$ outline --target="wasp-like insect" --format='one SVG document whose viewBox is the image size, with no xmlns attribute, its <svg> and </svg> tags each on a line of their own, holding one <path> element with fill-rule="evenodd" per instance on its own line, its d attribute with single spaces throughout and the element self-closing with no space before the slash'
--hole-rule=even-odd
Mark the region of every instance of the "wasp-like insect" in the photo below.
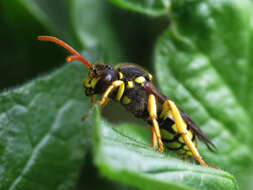
<svg viewBox="0 0 253 190">
<path fill-rule="evenodd" d="M 175 103 L 159 92 L 152 84 L 152 75 L 143 69 L 136 65 L 130 64 L 120 64 L 116 66 L 107 65 L 102 63 L 91 64 L 85 59 L 74 49 L 64 42 L 54 37 L 48 36 L 39 36 L 37 40 L 53 42 L 65 48 L 73 54 L 73 55 L 67 57 L 65 61 L 69 62 L 74 60 L 78 60 L 84 64 L 89 70 L 88 77 L 84 79 L 83 84 L 87 96 L 91 96 L 91 103 L 94 104 L 96 94 L 102 95 L 102 99 L 98 103 L 102 108 L 111 99 L 122 104 L 125 108 L 139 118 L 145 119 L 151 127 L 152 141 L 152 147 L 156 148 L 158 140 L 159 147 L 158 150 L 163 153 L 164 146 L 169 149 L 176 151 L 183 156 L 192 156 L 203 166 L 209 167 L 201 157 L 196 147 L 196 136 L 202 141 L 203 141 L 210 150 L 216 147 L 209 139 L 184 112 L 175 105 Z M 157 106 L 156 102 L 161 103 Z"/>
</svg>

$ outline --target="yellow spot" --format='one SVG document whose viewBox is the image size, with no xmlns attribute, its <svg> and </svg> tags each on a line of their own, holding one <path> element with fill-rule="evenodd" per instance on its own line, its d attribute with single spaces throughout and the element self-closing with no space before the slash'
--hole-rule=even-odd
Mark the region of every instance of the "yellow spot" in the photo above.
<svg viewBox="0 0 253 190">
<path fill-rule="evenodd" d="M 193 143 L 196 148 L 197 145 L 197 141 L 195 140 L 194 139 Z"/>
<path fill-rule="evenodd" d="M 131 99 L 126 96 L 124 96 L 122 100 L 122 103 L 125 104 L 129 104 L 131 101 Z"/>
<path fill-rule="evenodd" d="M 91 81 L 91 86 L 94 90 L 95 86 L 99 80 L 101 78 L 93 78 Z"/>
<path fill-rule="evenodd" d="M 188 151 L 190 149 L 186 146 L 187 145 L 183 146 L 183 149 Z"/>
<path fill-rule="evenodd" d="M 160 131 L 162 138 L 168 140 L 172 140 L 174 137 L 174 135 L 170 133 L 166 130 L 164 129 L 160 129 Z"/>
<path fill-rule="evenodd" d="M 91 87 L 90 78 L 88 77 L 84 79 L 83 84 L 85 87 L 90 88 Z"/>
<path fill-rule="evenodd" d="M 153 76 L 149 73 L 148 72 L 148 77 L 150 81 L 152 80 Z"/>
<path fill-rule="evenodd" d="M 187 151 L 186 154 L 188 156 L 192 156 L 192 152 L 191 151 Z"/>
<path fill-rule="evenodd" d="M 178 139 L 179 142 L 184 143 L 185 143 L 181 135 Z"/>
<path fill-rule="evenodd" d="M 127 86 L 127 88 L 133 88 L 134 86 L 134 85 L 133 81 L 128 81 Z"/>
<path fill-rule="evenodd" d="M 172 128 L 175 132 L 176 134 L 178 131 L 176 124 L 174 124 L 173 123 Z"/>
<path fill-rule="evenodd" d="M 182 149 L 178 150 L 177 149 L 177 153 L 181 155 L 185 155 L 186 153 L 186 151 Z"/>
<path fill-rule="evenodd" d="M 188 131 L 188 135 L 191 140 L 192 140 L 193 136 L 193 135 L 192 131 Z"/>
<path fill-rule="evenodd" d="M 140 77 L 135 78 L 135 82 L 139 83 L 140 84 L 144 83 L 146 80 L 143 76 L 138 76 Z"/>
<path fill-rule="evenodd" d="M 120 79 L 124 78 L 123 77 L 123 74 L 120 72 L 118 72 L 119 78 Z"/>
<path fill-rule="evenodd" d="M 181 144 L 177 142 L 171 142 L 173 143 L 168 143 L 167 145 L 168 147 L 174 149 L 182 147 L 181 146 Z"/>
</svg>

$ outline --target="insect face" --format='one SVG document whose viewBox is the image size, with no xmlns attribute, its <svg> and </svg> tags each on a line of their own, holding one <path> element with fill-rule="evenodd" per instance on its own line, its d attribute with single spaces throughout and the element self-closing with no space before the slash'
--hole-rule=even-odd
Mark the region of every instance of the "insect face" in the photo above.
<svg viewBox="0 0 253 190">
<path fill-rule="evenodd" d="M 118 79 L 118 76 L 116 71 L 112 66 L 103 64 L 104 63 L 95 63 L 93 67 L 89 72 L 88 77 L 84 79 L 83 83 L 84 89 L 85 87 L 85 92 L 87 96 L 91 96 L 95 94 L 101 94 L 110 86 L 112 82 Z"/>
</svg>

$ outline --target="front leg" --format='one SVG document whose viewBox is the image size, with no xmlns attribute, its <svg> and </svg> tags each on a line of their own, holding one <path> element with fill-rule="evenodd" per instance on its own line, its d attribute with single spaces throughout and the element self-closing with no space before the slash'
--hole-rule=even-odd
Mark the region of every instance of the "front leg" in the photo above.
<svg viewBox="0 0 253 190">
<path fill-rule="evenodd" d="M 155 97 L 153 94 L 150 94 L 148 100 L 148 111 L 150 116 L 152 120 L 153 125 L 153 129 L 154 131 L 159 144 L 159 148 L 158 151 L 163 152 L 163 143 L 161 139 L 160 131 L 159 126 L 157 120 L 157 109 Z"/>
<path fill-rule="evenodd" d="M 113 90 L 118 87 L 120 87 L 117 93 L 116 98 L 119 101 L 121 98 L 124 92 L 125 87 L 124 82 L 120 80 L 115 80 L 117 81 L 112 82 L 112 84 L 108 87 L 104 93 L 103 92 L 102 98 L 98 103 L 101 107 L 105 107 L 104 106 L 108 101 L 109 98 L 108 97 Z"/>
<path fill-rule="evenodd" d="M 92 95 L 91 98 L 91 103 L 90 108 L 92 109 L 94 107 L 95 101 L 95 95 Z M 82 121 L 85 121 L 89 116 L 89 114 L 85 114 L 84 116 L 83 114 Z"/>
</svg>

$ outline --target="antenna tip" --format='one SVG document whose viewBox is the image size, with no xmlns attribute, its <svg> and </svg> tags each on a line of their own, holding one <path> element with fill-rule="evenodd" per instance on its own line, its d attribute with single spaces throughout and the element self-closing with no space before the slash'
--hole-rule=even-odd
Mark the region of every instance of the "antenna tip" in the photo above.
<svg viewBox="0 0 253 190">
<path fill-rule="evenodd" d="M 43 41 L 44 39 L 45 41 L 46 36 L 37 36 L 37 40 Z"/>
<path fill-rule="evenodd" d="M 69 57 L 66 57 L 66 62 L 71 62 L 72 60 L 71 56 L 67 56 Z"/>
</svg>

